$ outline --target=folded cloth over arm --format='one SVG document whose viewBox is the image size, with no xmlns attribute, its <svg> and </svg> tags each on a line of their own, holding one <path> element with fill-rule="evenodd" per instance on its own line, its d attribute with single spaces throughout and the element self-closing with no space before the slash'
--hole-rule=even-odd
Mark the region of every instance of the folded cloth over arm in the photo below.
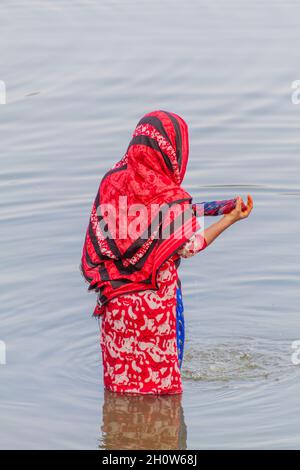
<svg viewBox="0 0 300 470">
<path fill-rule="evenodd" d="M 227 214 L 233 210 L 236 206 L 237 198 L 227 200 L 219 200 L 207 202 L 195 203 L 193 205 L 193 209 L 196 216 L 218 216 L 222 215 Z M 246 209 L 245 203 L 242 203 L 242 210 Z"/>
</svg>

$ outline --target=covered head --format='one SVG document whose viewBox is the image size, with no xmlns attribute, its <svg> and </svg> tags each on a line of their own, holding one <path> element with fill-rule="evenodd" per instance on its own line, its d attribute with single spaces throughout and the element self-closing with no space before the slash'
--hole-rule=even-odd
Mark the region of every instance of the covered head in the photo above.
<svg viewBox="0 0 300 470">
<path fill-rule="evenodd" d="M 154 111 L 147 114 L 138 122 L 127 150 L 128 160 L 128 170 L 143 178 L 151 176 L 151 181 L 155 182 L 155 177 L 159 177 L 158 186 L 153 188 L 153 193 L 157 190 L 161 190 L 161 186 L 168 185 L 174 185 L 179 186 L 184 178 L 188 159 L 189 150 L 188 127 L 185 121 L 179 115 L 165 111 Z"/>
<path fill-rule="evenodd" d="M 187 124 L 179 115 L 165 111 L 154 111 L 145 115 L 137 124 L 126 152 L 122 159 L 103 177 L 93 206 L 83 251 L 82 262 L 82 271 L 91 288 L 99 291 L 101 304 L 106 303 L 109 299 L 122 293 L 152 288 L 156 288 L 156 275 L 161 264 L 173 254 L 198 228 L 197 221 L 190 208 L 191 196 L 181 187 L 188 161 L 189 148 Z M 176 223 L 167 218 L 172 208 Z"/>
</svg>

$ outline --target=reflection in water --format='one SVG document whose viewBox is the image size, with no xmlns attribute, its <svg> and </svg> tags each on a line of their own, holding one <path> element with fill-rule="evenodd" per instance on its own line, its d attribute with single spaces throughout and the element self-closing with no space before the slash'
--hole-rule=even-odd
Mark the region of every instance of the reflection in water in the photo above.
<svg viewBox="0 0 300 470">
<path fill-rule="evenodd" d="M 167 395 L 158 397 L 153 395 L 142 395 L 138 396 L 122 395 L 105 390 L 103 410 L 103 422 L 99 449 L 186 449 L 187 433 L 181 401 L 181 395 Z"/>
</svg>

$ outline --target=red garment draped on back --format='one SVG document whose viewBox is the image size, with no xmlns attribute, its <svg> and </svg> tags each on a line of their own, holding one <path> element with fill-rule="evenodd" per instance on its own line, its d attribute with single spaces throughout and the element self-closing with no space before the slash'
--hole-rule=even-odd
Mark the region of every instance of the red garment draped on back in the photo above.
<svg viewBox="0 0 300 470">
<path fill-rule="evenodd" d="M 90 285 L 89 289 L 93 289 L 99 293 L 99 300 L 94 315 L 102 313 L 100 306 L 105 304 L 111 299 L 124 293 L 157 288 L 156 279 L 160 266 L 185 243 L 199 227 L 197 220 L 191 209 L 191 196 L 181 186 L 187 165 L 189 148 L 187 124 L 176 114 L 164 111 L 154 111 L 144 116 L 137 125 L 124 157 L 103 177 L 93 206 L 84 244 L 81 264 L 83 275 Z M 126 229 L 132 225 L 139 229 L 132 232 Z M 176 224 L 169 215 L 173 211 Z M 138 217 L 143 208 L 144 212 Z"/>
</svg>

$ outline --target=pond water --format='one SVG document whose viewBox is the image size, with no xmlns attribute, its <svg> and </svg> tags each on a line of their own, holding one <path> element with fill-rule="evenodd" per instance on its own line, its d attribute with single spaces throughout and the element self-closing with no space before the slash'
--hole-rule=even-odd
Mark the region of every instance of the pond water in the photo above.
<svg viewBox="0 0 300 470">
<path fill-rule="evenodd" d="M 292 363 L 292 343 L 300 338 L 299 312 L 300 246 L 299 230 L 300 106 L 292 103 L 292 83 L 299 78 L 300 5 L 295 1 L 283 2 L 267 0 L 161 1 L 34 1 L 3 1 L 1 5 L 0 79 L 6 83 L 6 105 L 0 105 L 1 143 L 1 187 L 0 210 L 1 272 L 0 340 L 6 347 L 6 365 L 0 363 L 0 447 L 28 449 L 177 448 L 183 449 L 300 448 L 300 366 Z M 102 174 L 123 155 L 139 117 L 153 109 L 166 109 L 184 116 L 190 127 L 190 160 L 184 186 L 198 200 L 222 199 L 251 192 L 256 206 L 250 218 L 233 226 L 202 254 L 181 263 L 180 272 L 184 294 L 187 342 L 183 369 L 184 389 L 183 397 L 117 397 L 103 391 L 98 324 L 91 316 L 95 301 L 79 273 L 81 250 L 92 202 Z"/>
</svg>

